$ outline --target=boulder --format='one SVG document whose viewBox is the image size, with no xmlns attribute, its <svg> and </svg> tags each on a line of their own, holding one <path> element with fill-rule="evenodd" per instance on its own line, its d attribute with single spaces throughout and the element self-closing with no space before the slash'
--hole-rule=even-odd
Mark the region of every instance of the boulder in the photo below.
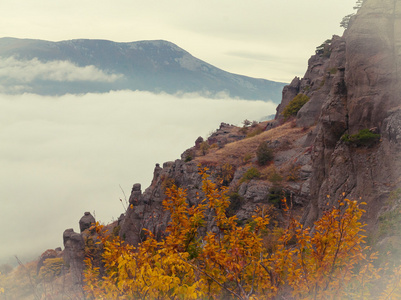
<svg viewBox="0 0 401 300">
<path fill-rule="evenodd" d="M 81 233 L 88 229 L 96 223 L 96 221 L 94 217 L 92 216 L 90 212 L 85 212 L 83 217 L 79 220 L 80 231 Z"/>
</svg>

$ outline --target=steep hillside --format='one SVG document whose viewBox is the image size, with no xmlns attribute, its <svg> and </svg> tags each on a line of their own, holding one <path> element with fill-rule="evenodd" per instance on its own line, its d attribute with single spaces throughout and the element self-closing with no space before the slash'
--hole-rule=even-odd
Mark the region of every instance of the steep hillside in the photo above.
<svg viewBox="0 0 401 300">
<path fill-rule="evenodd" d="M 194 147 L 184 152 L 181 159 L 171 162 L 165 162 L 161 168 L 158 164 L 154 171 L 154 177 L 150 186 L 142 194 L 140 184 L 134 184 L 129 202 L 134 209 L 128 209 L 122 222 L 120 234 L 126 241 L 135 244 L 140 241 L 142 228 L 147 228 L 160 235 L 168 222 L 169 216 L 163 211 L 162 202 L 165 197 L 165 188 L 173 184 L 185 188 L 191 201 L 195 204 L 197 200 L 196 194 L 202 194 L 201 185 L 202 178 L 199 172 L 199 165 L 208 167 L 213 178 L 221 184 L 229 187 L 229 193 L 232 204 L 229 211 L 238 216 L 240 222 L 246 222 L 258 206 L 270 205 L 276 210 L 280 205 L 279 198 L 287 194 L 290 201 L 295 205 L 302 207 L 308 199 L 309 192 L 311 129 L 295 128 L 288 123 L 252 137 L 252 131 L 258 131 L 258 126 L 252 127 L 246 129 L 224 124 L 212 135 L 205 142 L 198 139 Z M 260 144 L 266 144 L 275 157 L 265 165 L 258 164 L 257 151 Z M 263 122 L 259 126 L 264 129 L 267 125 Z"/>
<path fill-rule="evenodd" d="M 196 204 L 202 192 L 198 164 L 208 167 L 214 181 L 220 185 L 228 187 L 230 200 L 229 214 L 238 216 L 238 224 L 246 224 L 256 207 L 268 206 L 274 223 L 280 225 L 283 220 L 283 211 L 279 200 L 285 196 L 288 200 L 292 214 L 306 226 L 311 226 L 329 207 L 338 206 L 338 200 L 346 198 L 367 202 L 364 220 L 368 225 L 370 242 L 387 256 L 386 250 L 392 248 L 393 258 L 399 260 L 401 219 L 399 215 L 401 204 L 401 92 L 399 67 L 401 60 L 400 38 L 401 34 L 401 1 L 366 0 L 360 10 L 351 20 L 348 28 L 342 37 L 334 36 L 319 47 L 309 61 L 304 78 L 295 78 L 292 83 L 284 88 L 282 103 L 278 106 L 275 120 L 258 124 L 249 124 L 241 128 L 224 124 L 206 140 L 198 137 L 194 146 L 183 153 L 180 160 L 156 165 L 151 185 L 143 192 L 140 184 L 134 184 L 126 211 L 115 224 L 114 232 L 127 242 L 136 245 L 144 239 L 143 228 L 150 229 L 159 239 L 164 232 L 170 217 L 162 208 L 165 188 L 174 185 L 187 189 L 189 205 Z M 79 261 L 83 255 L 76 251 L 83 247 L 83 238 L 68 231 L 67 236 L 76 238 L 67 239 L 66 255 Z M 294 104 L 293 99 L 309 99 L 293 116 L 286 117 L 288 107 Z M 79 240 L 81 244 L 71 247 L 72 243 Z M 210 226 L 204 230 L 214 230 Z"/>
<path fill-rule="evenodd" d="M 10 70 L 0 74 L 1 81 L 0 92 L 14 93 L 31 92 L 46 95 L 58 95 L 68 93 L 106 92 L 112 90 L 140 90 L 171 93 L 196 92 L 212 97 L 221 92 L 244 99 L 257 99 L 266 101 L 271 100 L 277 103 L 281 100 L 281 91 L 284 84 L 263 79 L 257 79 L 226 72 L 194 57 L 186 51 L 172 43 L 161 40 L 120 43 L 104 40 L 89 40 L 85 39 L 54 42 L 38 40 L 7 38 L 0 38 L 0 63 L 4 70 Z M 31 72 L 30 76 L 16 76 L 22 72 Z"/>
<path fill-rule="evenodd" d="M 241 129 L 223 125 L 218 131 L 207 140 L 206 144 L 215 146 L 203 153 L 199 152 L 200 144 L 184 153 L 182 159 L 156 167 L 152 184 L 142 195 L 137 184 L 131 203 L 139 206 L 140 214 L 127 210 L 121 233 L 134 243 L 138 240 L 130 236 L 139 232 L 148 211 L 161 203 L 166 182 L 172 182 L 189 189 L 189 196 L 199 192 L 200 178 L 197 174 L 197 163 L 211 167 L 212 173 L 223 174 L 229 164 L 233 176 L 227 183 L 232 193 L 237 193 L 241 200 L 236 213 L 246 219 L 257 202 L 265 203 L 275 190 L 268 174 L 273 168 L 281 176 L 280 188 L 299 204 L 307 204 L 303 218 L 304 225 L 310 226 L 321 216 L 328 204 L 335 205 L 340 198 L 361 199 L 368 203 L 365 218 L 371 229 L 378 229 L 378 219 L 383 210 L 395 208 L 397 203 L 389 203 L 389 199 L 399 190 L 401 174 L 401 102 L 399 65 L 401 60 L 398 40 L 400 28 L 399 1 L 389 1 L 367 0 L 364 5 L 352 19 L 349 27 L 342 37 L 336 36 L 324 43 L 310 59 L 304 78 L 295 78 L 290 85 L 284 88 L 282 102 L 277 109 L 276 121 L 265 124 L 268 131 L 253 137 L 241 139 Z M 310 99 L 297 113 L 295 120 L 278 126 L 284 122 L 283 111 L 293 98 L 301 93 Z M 261 142 L 267 142 L 274 152 L 273 164 L 268 167 L 260 167 L 254 156 Z M 256 167 L 262 174 L 257 180 L 241 181 L 241 177 L 250 167 Z M 286 180 L 292 171 L 297 174 L 293 180 Z M 237 136 L 238 142 L 230 139 Z"/>
</svg>

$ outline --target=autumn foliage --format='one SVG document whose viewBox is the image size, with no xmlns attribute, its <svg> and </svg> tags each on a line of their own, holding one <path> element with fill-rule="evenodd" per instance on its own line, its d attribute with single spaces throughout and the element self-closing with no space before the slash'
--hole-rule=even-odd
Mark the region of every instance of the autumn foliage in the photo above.
<svg viewBox="0 0 401 300">
<path fill-rule="evenodd" d="M 363 299 L 371 299 L 372 291 L 378 299 L 380 293 L 371 290 L 372 284 L 379 280 L 381 270 L 374 267 L 373 262 L 377 256 L 365 244 L 364 230 L 360 219 L 364 211 L 356 201 L 344 200 L 335 207 L 330 209 L 317 221 L 312 229 L 303 227 L 298 221 L 289 219 L 287 228 L 280 231 L 269 223 L 269 216 L 266 209 L 261 207 L 245 225 L 239 226 L 236 216 L 228 217 L 226 213 L 229 203 L 225 187 L 219 188 L 210 180 L 205 168 L 202 172 L 204 198 L 198 200 L 197 205 L 189 206 L 185 190 L 173 186 L 167 189 L 164 209 L 170 213 L 171 219 L 165 235 L 161 240 L 157 240 L 151 232 L 147 232 L 147 238 L 140 244 L 135 247 L 127 244 L 119 238 L 108 234 L 101 225 L 97 224 L 96 229 L 98 242 L 102 249 L 102 266 L 97 266 L 91 257 L 86 257 L 85 288 L 89 297 L 95 299 Z M 399 280 L 394 280 L 381 295 L 382 299 L 390 299 L 399 287 Z M 287 214 L 288 208 L 284 199 L 282 204 L 283 214 Z"/>
</svg>

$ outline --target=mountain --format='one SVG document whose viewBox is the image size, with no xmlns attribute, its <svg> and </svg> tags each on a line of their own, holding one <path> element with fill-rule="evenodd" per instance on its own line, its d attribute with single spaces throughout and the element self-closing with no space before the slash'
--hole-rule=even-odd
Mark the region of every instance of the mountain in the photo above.
<svg viewBox="0 0 401 300">
<path fill-rule="evenodd" d="M 282 220 L 280 209 L 274 201 L 283 194 L 291 203 L 294 216 L 298 216 L 305 226 L 310 226 L 323 215 L 327 207 L 336 206 L 338 200 L 346 198 L 367 202 L 364 220 L 368 225 L 370 238 L 384 248 L 400 248 L 401 236 L 398 230 L 388 228 L 387 221 L 400 228 L 401 218 L 393 213 L 401 210 L 401 75 L 399 71 L 401 63 L 401 16 L 396 13 L 400 8 L 378 0 L 371 0 L 365 2 L 356 15 L 351 18 L 348 28 L 341 37 L 335 36 L 325 42 L 308 61 L 308 67 L 303 78 L 295 77 L 293 81 L 283 89 L 283 97 L 274 120 L 241 128 L 222 123 L 219 129 L 207 139 L 197 138 L 194 146 L 183 153 L 180 159 L 155 166 L 152 184 L 143 193 L 140 184 L 134 184 L 129 201 L 132 209 L 128 208 L 118 221 L 119 234 L 126 241 L 135 245 L 141 240 L 141 229 L 146 228 L 161 236 L 170 218 L 162 209 L 165 187 L 173 183 L 186 189 L 191 206 L 202 192 L 201 176 L 198 172 L 198 164 L 208 167 L 215 180 L 228 186 L 231 203 L 230 212 L 236 215 L 239 222 L 246 222 L 259 205 L 270 205 L 274 206 L 274 216 L 279 225 Z M 271 165 L 264 166 L 258 164 L 258 147 L 266 142 L 275 155 Z M 284 119 L 283 112 L 299 95 L 309 99 L 289 121 Z M 66 238 L 66 260 L 70 261 L 76 258 L 73 241 Z M 249 178 L 247 172 L 252 168 L 257 169 L 259 175 Z"/>
<path fill-rule="evenodd" d="M 113 224 L 115 232 L 128 243 L 136 245 L 142 240 L 143 228 L 150 230 L 158 237 L 163 235 L 170 219 L 169 215 L 163 211 L 164 188 L 173 184 L 186 189 L 189 205 L 195 205 L 202 193 L 202 179 L 198 171 L 198 164 L 208 167 L 214 180 L 228 187 L 230 200 L 229 213 L 237 216 L 239 225 L 248 222 L 256 208 L 266 205 L 271 207 L 271 217 L 276 224 L 283 224 L 287 213 L 280 208 L 279 200 L 284 194 L 291 206 L 291 215 L 299 219 L 305 227 L 313 227 L 315 221 L 322 217 L 328 208 L 338 206 L 338 201 L 345 198 L 366 202 L 365 213 L 362 221 L 367 224 L 369 240 L 372 246 L 379 251 L 383 260 L 398 260 L 401 247 L 400 219 L 401 199 L 401 77 L 399 70 L 401 62 L 401 32 L 399 7 L 387 2 L 372 0 L 365 2 L 356 15 L 351 18 L 348 28 L 341 37 L 335 36 L 325 42 L 308 61 L 308 67 L 303 78 L 295 77 L 293 81 L 283 89 L 283 97 L 274 120 L 241 128 L 222 123 L 219 129 L 207 139 L 197 138 L 194 146 L 183 153 L 180 159 L 155 166 L 152 184 L 143 191 L 140 184 L 134 184 L 132 190 L 127 211 Z M 68 230 L 64 233 L 65 249 L 64 259 L 77 265 L 76 274 L 82 273 L 82 261 L 78 249 L 82 248 L 84 233 L 74 233 Z M 266 142 L 274 157 L 272 163 L 264 166 L 258 163 L 259 147 Z M 299 96 L 309 100 L 287 121 L 282 114 Z"/>
<path fill-rule="evenodd" d="M 274 120 L 242 127 L 238 127 L 223 123 L 208 139 L 197 138 L 193 147 L 184 151 L 180 159 L 155 166 L 153 181 L 143 192 L 140 184 L 134 184 L 127 205 L 127 210 L 109 229 L 128 243 L 136 245 L 144 239 L 144 227 L 161 239 L 171 217 L 164 211 L 162 204 L 165 188 L 174 184 L 187 190 L 188 205 L 195 206 L 202 198 L 202 179 L 198 171 L 199 164 L 209 169 L 211 178 L 218 184 L 227 186 L 230 203 L 227 214 L 236 215 L 238 224 L 248 224 L 256 208 L 268 207 L 272 224 L 285 225 L 289 215 L 313 230 L 314 222 L 320 218 L 332 207 L 341 207 L 338 201 L 346 198 L 360 202 L 366 202 L 362 222 L 366 224 L 367 241 L 374 251 L 379 251 L 379 263 L 399 264 L 401 249 L 401 83 L 401 28 L 400 1 L 365 0 L 355 16 L 350 19 L 349 25 L 342 36 L 334 36 L 325 42 L 308 61 L 308 67 L 303 78 L 295 77 L 293 81 L 283 89 L 283 96 Z M 81 220 L 81 233 L 76 233 L 71 229 L 64 231 L 64 258 L 78 278 L 77 283 L 81 280 L 85 242 L 89 236 L 96 236 L 86 229 L 94 220 L 86 214 Z M 264 165 L 259 162 L 260 145 L 268 144 L 272 157 L 271 163 Z M 287 120 L 283 114 L 300 98 L 309 100 Z M 213 225 L 203 229 L 224 237 L 225 227 L 221 229 Z M 290 210 L 282 209 L 280 199 L 285 194 Z M 383 282 L 379 281 L 372 286 L 377 292 L 384 288 Z M 294 247 L 293 241 L 287 241 L 290 248 Z M 373 294 L 371 299 L 379 299 L 378 295 Z M 214 216 L 210 215 L 209 221 L 213 222 Z"/>
<path fill-rule="evenodd" d="M 277 103 L 281 100 L 281 93 L 284 83 L 247 77 L 226 72 L 194 57 L 186 51 L 172 43 L 161 40 L 120 43 L 104 40 L 97 40 L 81 39 L 56 42 L 28 39 L 0 38 L 0 64 L 3 70 L 0 74 L 1 82 L 0 91 L 8 93 L 30 92 L 45 95 L 58 95 L 70 93 L 105 92 L 122 89 L 172 93 L 185 93 L 196 92 L 212 97 L 221 92 L 225 92 L 231 96 L 246 99 L 272 100 Z"/>
</svg>

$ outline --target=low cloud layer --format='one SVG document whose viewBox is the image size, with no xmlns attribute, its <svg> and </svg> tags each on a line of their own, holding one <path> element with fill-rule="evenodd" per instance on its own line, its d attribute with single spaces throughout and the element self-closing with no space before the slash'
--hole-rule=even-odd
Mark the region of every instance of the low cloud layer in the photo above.
<svg viewBox="0 0 401 300">
<path fill-rule="evenodd" d="M 149 185 L 155 164 L 177 159 L 184 150 L 192 146 L 198 136 L 206 137 L 223 122 L 239 124 L 245 119 L 256 120 L 275 112 L 275 104 L 258 101 L 245 101 L 226 98 L 217 100 L 203 98 L 195 94 L 175 96 L 142 92 L 121 91 L 104 94 L 90 94 L 83 96 L 68 95 L 60 97 L 46 97 L 28 94 L 15 96 L 0 95 L 0 139 L 2 143 L 0 150 L 0 234 L 2 241 L 0 252 L 0 262 L 12 261 L 14 253 L 25 259 L 39 255 L 46 249 L 62 246 L 62 232 L 69 227 L 78 230 L 78 221 L 85 211 L 93 212 L 99 220 L 107 223 L 117 218 L 124 211 L 119 199 L 125 199 L 120 184 L 128 198 L 133 183 L 141 182 L 143 190 Z"/>
<path fill-rule="evenodd" d="M 113 82 L 122 77 L 120 74 L 108 74 L 92 65 L 83 67 L 80 67 L 68 61 L 56 61 L 42 62 L 35 58 L 31 60 L 21 60 L 14 57 L 7 58 L 0 58 L 0 79 L 5 80 L 12 80 L 21 83 L 28 83 L 37 80 L 47 80 L 60 82 L 64 81 L 71 82 L 79 81 L 96 82 Z"/>
</svg>

